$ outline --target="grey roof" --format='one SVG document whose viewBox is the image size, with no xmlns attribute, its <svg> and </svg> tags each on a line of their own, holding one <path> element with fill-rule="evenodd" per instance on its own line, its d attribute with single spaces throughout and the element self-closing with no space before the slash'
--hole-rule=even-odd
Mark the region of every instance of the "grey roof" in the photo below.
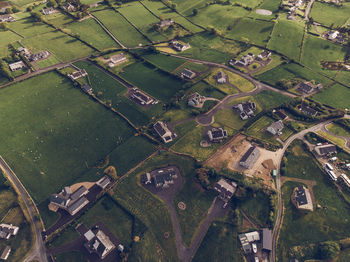
<svg viewBox="0 0 350 262">
<path fill-rule="evenodd" d="M 4 260 L 7 259 L 8 255 L 11 251 L 11 248 L 8 244 L 3 251 L 1 255 L 0 259 Z"/>
<path fill-rule="evenodd" d="M 98 181 L 99 186 L 103 188 L 105 188 L 111 181 L 111 180 L 108 176 L 104 176 L 101 180 Z"/>
<path fill-rule="evenodd" d="M 166 133 L 166 131 L 161 124 L 161 122 L 157 122 L 154 126 L 154 128 L 159 135 L 162 136 Z"/>
<path fill-rule="evenodd" d="M 267 228 L 263 228 L 263 249 L 268 250 L 272 250 L 272 234 L 271 230 Z"/>
<path fill-rule="evenodd" d="M 86 186 L 81 185 L 83 186 L 81 186 L 75 191 L 71 194 L 70 199 L 75 200 L 79 198 L 83 195 L 87 193 L 89 191 L 84 187 Z"/>
<path fill-rule="evenodd" d="M 59 205 L 64 205 L 65 201 L 65 199 L 64 199 L 58 195 L 56 194 L 52 195 L 51 194 L 50 201 L 50 202 L 55 203 Z"/>
<path fill-rule="evenodd" d="M 240 161 L 240 162 L 244 162 L 248 159 L 255 149 L 256 148 L 255 146 L 251 146 L 248 150 L 243 156 Z"/>
<path fill-rule="evenodd" d="M 301 83 L 298 89 L 303 92 L 305 93 L 309 93 L 312 92 L 313 88 L 314 90 L 312 83 L 306 82 L 302 82 L 304 83 Z"/>
<path fill-rule="evenodd" d="M 192 77 L 194 77 L 192 76 L 196 74 L 192 71 L 188 69 L 185 69 L 180 73 L 186 77 L 190 78 Z"/>
<path fill-rule="evenodd" d="M 277 132 L 276 133 L 282 130 L 284 126 L 283 122 L 280 120 L 275 122 L 274 122 L 268 127 L 273 129 Z"/>
<path fill-rule="evenodd" d="M 295 198 L 299 205 L 304 205 L 308 203 L 306 196 L 305 188 L 303 186 L 299 186 L 295 192 Z"/>
<path fill-rule="evenodd" d="M 336 146 L 332 144 L 327 144 L 329 145 L 325 145 L 317 146 L 315 149 L 319 150 L 320 154 L 323 155 L 331 153 L 335 153 L 336 151 Z"/>
<path fill-rule="evenodd" d="M 72 214 L 76 213 L 79 210 L 87 204 L 88 204 L 88 199 L 86 197 L 82 197 L 76 201 L 71 205 L 68 207 L 67 211 Z"/>
<path fill-rule="evenodd" d="M 84 84 L 82 88 L 84 92 L 88 93 L 93 91 L 91 86 L 88 84 Z"/>
<path fill-rule="evenodd" d="M 311 115 L 315 115 L 319 112 L 318 111 L 310 107 L 303 104 L 301 106 L 301 110 L 305 113 Z"/>
</svg>

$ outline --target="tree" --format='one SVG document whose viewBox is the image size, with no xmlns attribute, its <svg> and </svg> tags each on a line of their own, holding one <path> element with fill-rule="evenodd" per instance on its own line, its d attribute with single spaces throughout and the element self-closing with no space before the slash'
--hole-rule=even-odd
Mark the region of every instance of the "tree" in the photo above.
<svg viewBox="0 0 350 262">
<path fill-rule="evenodd" d="M 5 10 L 6 14 L 12 14 L 13 12 L 12 8 L 10 8 L 12 7 L 6 8 L 6 12 Z"/>
<path fill-rule="evenodd" d="M 172 3 L 171 5 L 171 9 L 176 10 L 177 6 L 177 4 L 176 3 Z"/>
<path fill-rule="evenodd" d="M 8 65 L 5 61 L 1 60 L 0 63 L 0 75 L 2 75 L 10 80 L 13 80 L 13 76 L 10 70 L 9 69 Z"/>
<path fill-rule="evenodd" d="M 41 13 L 37 12 L 38 11 L 35 11 L 31 12 L 31 14 L 32 18 L 36 21 L 43 21 L 43 17 L 42 17 Z"/>
<path fill-rule="evenodd" d="M 319 252 L 320 258 L 325 259 L 330 259 L 335 258 L 338 254 L 340 250 L 340 247 L 338 243 L 333 241 L 327 241 L 319 244 Z"/>
<path fill-rule="evenodd" d="M 193 16 L 196 16 L 198 13 L 198 8 L 197 10 L 196 8 L 192 10 Z"/>
<path fill-rule="evenodd" d="M 9 26 L 8 28 L 8 23 L 4 22 L 1 22 L 0 25 L 0 29 L 2 29 L 6 31 L 7 29 L 8 31 Z"/>
</svg>

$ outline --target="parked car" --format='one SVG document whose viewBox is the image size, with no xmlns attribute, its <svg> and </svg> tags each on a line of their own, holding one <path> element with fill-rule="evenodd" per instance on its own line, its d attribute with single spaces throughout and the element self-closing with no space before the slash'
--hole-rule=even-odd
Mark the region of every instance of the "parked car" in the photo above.
<svg viewBox="0 0 350 262">
<path fill-rule="evenodd" d="M 257 253 L 257 247 L 256 243 L 253 243 L 252 246 L 253 252 L 256 253 Z"/>
</svg>

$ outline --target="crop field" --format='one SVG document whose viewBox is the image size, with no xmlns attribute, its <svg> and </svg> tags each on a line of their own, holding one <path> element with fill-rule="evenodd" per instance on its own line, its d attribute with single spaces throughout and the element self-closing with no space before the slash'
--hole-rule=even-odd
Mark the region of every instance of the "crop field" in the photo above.
<svg viewBox="0 0 350 262">
<path fill-rule="evenodd" d="M 308 66 L 314 70 L 318 72 L 332 76 L 334 76 L 336 71 L 323 70 L 320 63 L 322 61 L 334 61 L 332 62 L 340 61 L 344 61 L 345 51 L 342 46 L 331 42 L 308 34 L 305 39 L 304 47 L 303 48 L 301 61 L 304 65 Z"/>
<path fill-rule="evenodd" d="M 214 4 L 198 10 L 198 14 L 194 16 L 189 17 L 193 22 L 202 26 L 206 28 L 206 27 L 211 26 L 221 31 L 221 32 L 225 32 L 228 26 L 234 24 L 235 19 L 241 17 L 246 16 L 249 12 L 243 8 L 238 6 L 226 5 Z M 220 13 L 220 15 L 217 14 Z"/>
<path fill-rule="evenodd" d="M 1 90 L 0 95 L 1 112 L 10 117 L 4 120 L 1 126 L 0 150 L 3 156 L 16 173 L 36 201 L 40 203 L 50 194 L 57 192 L 63 186 L 71 184 L 98 161 L 132 136 L 132 132 L 125 122 L 101 106 L 91 100 L 79 90 L 73 88 L 69 81 L 52 72 L 44 74 L 16 84 Z M 88 180 L 97 180 L 96 173 L 92 173 Z"/>
<path fill-rule="evenodd" d="M 56 32 L 51 32 L 40 35 L 40 37 L 33 37 L 22 40 L 23 44 L 30 49 L 34 49 L 36 51 L 40 51 L 47 50 L 54 54 L 56 58 L 63 62 L 71 61 L 73 59 L 81 58 L 90 55 L 94 50 L 84 44 L 78 40 L 69 36 L 58 31 L 54 31 Z"/>
<path fill-rule="evenodd" d="M 326 88 L 322 90 L 315 95 L 314 94 L 313 99 L 321 103 L 331 106 L 335 108 L 350 108 L 350 89 L 341 85 L 337 84 L 334 85 L 328 88 Z"/>
<path fill-rule="evenodd" d="M 83 40 L 98 49 L 101 50 L 108 48 L 114 47 L 118 48 L 119 46 L 100 26 L 95 20 L 91 19 L 84 19 L 83 21 L 79 22 L 71 23 L 67 28 L 74 34 L 78 34 L 81 38 Z"/>
<path fill-rule="evenodd" d="M 93 15 L 99 19 L 111 32 L 115 37 L 125 45 L 129 47 L 137 46 L 140 44 L 145 44 L 149 42 L 128 22 L 118 13 L 112 10 L 107 9 L 109 10 L 105 10 L 94 12 L 93 11 Z"/>
<path fill-rule="evenodd" d="M 285 183 L 282 189 L 285 209 L 278 250 L 281 261 L 288 261 L 285 260 L 288 249 L 294 246 L 331 240 L 337 240 L 345 238 L 349 235 L 349 231 L 348 222 L 350 218 L 350 213 L 346 204 L 337 193 L 337 189 L 330 181 L 327 175 L 319 169 L 311 155 L 304 151 L 301 146 L 297 144 L 291 144 L 300 148 L 297 150 L 289 150 L 287 157 L 286 167 L 284 167 L 285 172 L 285 176 L 296 177 L 304 179 L 313 180 L 317 182 L 313 189 L 317 203 L 323 207 L 315 210 L 306 214 L 303 214 L 297 211 L 290 201 L 290 198 L 293 188 L 299 184 L 292 182 Z M 292 153 L 297 151 L 298 154 Z"/>
<path fill-rule="evenodd" d="M 29 37 L 33 37 L 46 33 L 51 32 L 53 31 L 52 27 L 40 22 L 34 22 L 31 18 L 27 18 L 25 19 L 19 20 L 15 22 L 9 23 L 9 28 L 14 31 L 18 34 L 25 38 Z"/>
<path fill-rule="evenodd" d="M 350 17 L 350 3 L 345 2 L 341 6 L 337 6 L 333 4 L 323 3 L 317 1 L 313 4 L 310 15 L 316 22 L 329 26 L 333 25 L 335 27 L 344 25 Z"/>
<path fill-rule="evenodd" d="M 304 30 L 304 23 L 288 20 L 284 18 L 279 18 L 278 22 L 275 25 L 272 35 L 271 39 L 268 44 L 268 48 L 279 52 L 296 61 L 300 60 L 299 59 L 301 46 L 302 46 L 302 42 Z"/>
<path fill-rule="evenodd" d="M 119 74 L 124 78 L 136 86 L 141 89 L 160 100 L 164 102 L 168 102 L 181 88 L 184 83 L 176 78 L 154 68 L 149 65 L 142 63 L 136 63 L 129 66 L 124 69 L 125 71 Z"/>
<path fill-rule="evenodd" d="M 227 37 L 237 40 L 246 42 L 250 42 L 263 47 L 267 46 L 269 36 L 273 28 L 274 24 L 271 22 L 259 20 L 256 20 L 248 18 L 243 18 L 238 22 L 232 30 L 227 32 Z"/>
<path fill-rule="evenodd" d="M 149 12 L 147 9 L 138 2 L 133 2 L 117 10 L 121 13 L 121 14 L 125 16 L 127 20 L 131 22 L 133 24 L 139 29 L 153 41 L 159 41 L 166 40 L 166 37 L 165 37 L 158 32 L 152 28 L 154 24 L 159 22 L 160 20 Z"/>
<path fill-rule="evenodd" d="M 288 80 L 294 79 L 296 78 L 300 78 L 304 79 L 308 81 L 314 80 L 318 83 L 322 83 L 325 87 L 326 86 L 333 82 L 333 81 L 307 68 L 305 68 L 295 63 L 287 64 L 284 63 L 279 66 L 264 73 L 257 76 L 257 80 L 258 79 L 271 85 L 276 85 L 277 82 L 283 79 Z"/>
<path fill-rule="evenodd" d="M 207 261 L 218 262 L 223 261 L 240 262 L 244 259 L 240 251 L 240 244 L 237 236 L 238 232 L 237 228 L 230 223 L 226 223 L 221 221 L 214 221 L 209 228 L 204 238 L 193 259 L 193 262 L 198 262 Z"/>
</svg>

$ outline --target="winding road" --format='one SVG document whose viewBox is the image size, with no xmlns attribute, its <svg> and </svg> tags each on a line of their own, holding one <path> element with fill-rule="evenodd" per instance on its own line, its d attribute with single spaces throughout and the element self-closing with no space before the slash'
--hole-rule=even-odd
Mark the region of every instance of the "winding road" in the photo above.
<svg viewBox="0 0 350 262">
<path fill-rule="evenodd" d="M 26 207 L 29 217 L 35 236 L 35 245 L 29 254 L 22 262 L 27 262 L 37 260 L 40 262 L 47 262 L 46 251 L 45 246 L 42 239 L 41 234 L 42 229 L 36 221 L 35 216 L 40 217 L 39 213 L 33 200 L 23 185 L 13 171 L 2 157 L 0 155 L 0 167 L 1 169 L 12 183 L 16 191 L 19 195 L 23 201 L 25 207 Z"/>
</svg>

